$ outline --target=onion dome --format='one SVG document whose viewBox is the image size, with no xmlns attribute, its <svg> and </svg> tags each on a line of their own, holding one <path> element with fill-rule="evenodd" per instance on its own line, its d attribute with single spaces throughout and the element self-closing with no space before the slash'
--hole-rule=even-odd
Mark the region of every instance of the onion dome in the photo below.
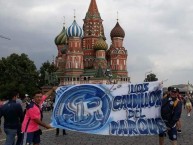
<svg viewBox="0 0 193 145">
<path fill-rule="evenodd" d="M 63 29 L 59 35 L 55 38 L 55 44 L 58 45 L 62 45 L 67 44 L 67 39 L 66 30 L 64 26 Z"/>
<path fill-rule="evenodd" d="M 70 37 L 82 37 L 83 35 L 83 31 L 81 27 L 77 24 L 75 20 L 74 20 L 72 24 L 67 30 L 67 36 Z"/>
<path fill-rule="evenodd" d="M 115 26 L 112 30 L 110 34 L 111 38 L 116 37 L 120 37 L 124 38 L 125 37 L 125 33 L 121 26 L 120 26 L 118 22 L 117 22 Z"/>
<path fill-rule="evenodd" d="M 108 45 L 107 44 L 103 39 L 101 36 L 99 38 L 94 45 L 94 49 L 97 50 L 107 50 L 108 49 Z"/>
</svg>

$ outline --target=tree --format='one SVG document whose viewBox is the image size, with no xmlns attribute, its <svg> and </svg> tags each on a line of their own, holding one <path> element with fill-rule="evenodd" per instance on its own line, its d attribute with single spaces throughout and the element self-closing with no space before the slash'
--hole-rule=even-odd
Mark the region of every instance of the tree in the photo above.
<svg viewBox="0 0 193 145">
<path fill-rule="evenodd" d="M 46 82 L 45 77 L 46 77 L 46 73 L 48 73 L 49 77 L 50 76 L 56 72 L 57 71 L 57 67 L 53 64 L 52 64 L 48 61 L 46 62 L 44 62 L 40 68 L 39 73 L 39 86 L 41 86 L 41 87 L 48 84 L 48 82 Z"/>
<path fill-rule="evenodd" d="M 0 97 L 3 96 L 7 96 L 8 92 L 13 89 L 18 90 L 21 94 L 25 94 L 26 93 L 31 94 L 37 89 L 38 75 L 36 67 L 33 61 L 30 60 L 27 55 L 23 53 L 20 55 L 14 53 L 12 54 L 6 58 L 3 57 L 0 61 Z"/>
<path fill-rule="evenodd" d="M 157 76 L 156 75 L 152 73 L 151 73 L 148 75 L 147 76 L 144 81 L 144 82 L 148 82 L 157 81 L 159 79 L 155 77 Z"/>
</svg>

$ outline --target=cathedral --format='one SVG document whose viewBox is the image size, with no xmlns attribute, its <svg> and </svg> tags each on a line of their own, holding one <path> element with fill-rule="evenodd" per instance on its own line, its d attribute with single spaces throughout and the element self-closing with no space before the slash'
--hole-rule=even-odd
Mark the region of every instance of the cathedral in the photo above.
<svg viewBox="0 0 193 145">
<path fill-rule="evenodd" d="M 130 78 L 128 77 L 127 66 L 127 50 L 124 48 L 123 43 L 125 35 L 124 31 L 117 20 L 115 27 L 110 32 L 111 43 L 109 48 L 108 46 L 104 32 L 103 21 L 98 10 L 96 0 L 91 0 L 88 10 L 84 19 L 83 20 L 83 27 L 80 27 L 76 22 L 75 18 L 71 25 L 67 29 L 64 25 L 61 32 L 55 39 L 55 45 L 56 43 L 58 53 L 56 57 L 55 63 L 58 68 L 57 73 L 60 83 L 60 85 L 77 84 L 86 84 L 90 83 L 99 84 L 108 84 L 113 83 L 113 84 L 130 82 Z"/>
</svg>

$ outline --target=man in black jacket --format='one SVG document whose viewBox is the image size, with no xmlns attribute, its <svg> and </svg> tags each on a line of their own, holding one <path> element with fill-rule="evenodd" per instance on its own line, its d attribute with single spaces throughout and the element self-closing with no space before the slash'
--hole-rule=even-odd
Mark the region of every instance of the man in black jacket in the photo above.
<svg viewBox="0 0 193 145">
<path fill-rule="evenodd" d="M 16 100 L 18 96 L 19 95 L 17 91 L 11 91 L 9 96 L 9 100 L 6 104 L 1 107 L 0 112 L 0 119 L 3 115 L 4 119 L 4 131 L 6 135 L 6 140 L 5 145 L 13 145 L 15 141 L 15 137 L 17 133 L 18 128 L 22 126 L 21 125 L 23 118 L 23 112 L 22 108 L 20 104 L 16 103 Z"/>
<path fill-rule="evenodd" d="M 177 95 L 178 91 L 177 88 L 171 87 L 170 86 L 169 91 L 168 89 L 169 93 L 167 97 L 166 95 L 162 100 L 161 113 L 162 118 L 166 124 L 167 130 L 159 135 L 159 145 L 164 145 L 164 136 L 166 135 L 166 131 L 168 135 L 170 140 L 171 140 L 172 145 L 177 145 L 177 133 L 176 124 L 179 119 L 180 119 L 182 108 L 182 103 L 178 100 Z"/>
</svg>

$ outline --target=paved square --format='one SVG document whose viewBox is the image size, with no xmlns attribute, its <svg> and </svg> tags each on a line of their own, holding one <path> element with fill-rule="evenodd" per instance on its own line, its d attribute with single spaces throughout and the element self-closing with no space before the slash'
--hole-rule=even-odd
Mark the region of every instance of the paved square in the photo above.
<svg viewBox="0 0 193 145">
<path fill-rule="evenodd" d="M 43 133 L 41 137 L 41 145 L 158 145 L 158 136 L 147 136 L 127 137 L 112 136 L 94 135 L 86 134 L 77 132 L 69 131 L 67 129 L 67 135 L 63 136 L 61 131 L 60 130 L 60 134 L 57 138 L 55 135 L 55 129 L 45 130 L 44 128 Z M 188 117 L 187 118 L 186 112 L 187 111 L 183 109 L 182 118 L 182 133 L 178 135 L 178 145 L 193 145 L 192 138 L 193 136 L 193 113 L 191 114 L 192 116 Z M 46 122 L 50 122 L 50 120 L 51 112 L 44 112 L 44 121 Z M 5 137 L 4 133 L 0 135 L 0 145 L 4 145 Z M 170 143 L 168 138 L 165 139 L 165 145 L 169 145 Z"/>
</svg>

